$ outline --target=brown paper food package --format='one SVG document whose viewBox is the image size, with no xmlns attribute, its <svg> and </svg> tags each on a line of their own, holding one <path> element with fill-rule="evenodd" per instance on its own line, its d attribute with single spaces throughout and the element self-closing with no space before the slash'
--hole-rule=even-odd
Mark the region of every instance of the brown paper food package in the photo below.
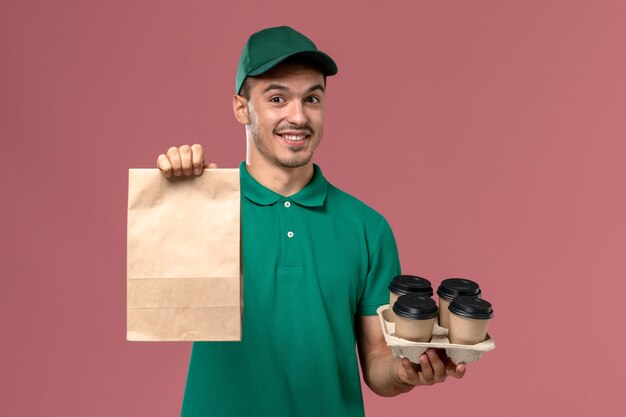
<svg viewBox="0 0 626 417">
<path fill-rule="evenodd" d="M 205 169 L 202 175 L 191 178 L 165 178 L 158 169 L 129 169 L 128 225 L 127 234 L 127 341 L 241 341 L 242 291 L 240 235 L 240 186 L 238 169 Z"/>
</svg>

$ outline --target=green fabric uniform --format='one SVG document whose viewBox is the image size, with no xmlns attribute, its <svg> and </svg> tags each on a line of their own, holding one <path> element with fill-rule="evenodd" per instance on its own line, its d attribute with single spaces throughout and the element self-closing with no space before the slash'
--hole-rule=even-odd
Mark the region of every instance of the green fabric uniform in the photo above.
<svg viewBox="0 0 626 417">
<path fill-rule="evenodd" d="M 306 187 L 290 197 L 284 197 L 264 187 L 250 176 L 243 161 L 240 167 L 244 301 L 242 342 L 194 342 L 182 409 L 184 417 L 217 416 L 320 417 L 363 416 L 364 412 L 355 343 L 354 324 L 355 315 L 374 315 L 380 305 L 388 303 L 390 280 L 400 272 L 397 248 L 390 226 L 382 216 L 358 200 L 328 183 L 318 166 L 314 166 L 314 176 Z"/>
</svg>

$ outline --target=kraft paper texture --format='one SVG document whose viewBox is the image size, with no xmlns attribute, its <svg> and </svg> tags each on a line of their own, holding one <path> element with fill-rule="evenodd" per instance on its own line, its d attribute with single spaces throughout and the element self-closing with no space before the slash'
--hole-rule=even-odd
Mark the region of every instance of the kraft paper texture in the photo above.
<svg viewBox="0 0 626 417">
<path fill-rule="evenodd" d="M 242 295 L 240 249 L 240 186 L 238 169 L 205 169 L 201 176 L 165 178 L 159 169 L 129 169 L 129 184 L 127 244 L 127 341 L 241 341 Z"/>
</svg>

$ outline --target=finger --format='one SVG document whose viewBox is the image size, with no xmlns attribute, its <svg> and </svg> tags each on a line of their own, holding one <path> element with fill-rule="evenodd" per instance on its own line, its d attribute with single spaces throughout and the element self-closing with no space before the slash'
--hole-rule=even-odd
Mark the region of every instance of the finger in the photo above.
<svg viewBox="0 0 626 417">
<path fill-rule="evenodd" d="M 169 161 L 168 157 L 164 154 L 161 154 L 157 159 L 157 168 L 159 168 L 162 172 L 165 177 L 170 177 L 172 173 L 172 166 Z"/>
<path fill-rule="evenodd" d="M 218 168 L 217 164 L 213 163 L 209 163 L 207 167 L 208 168 L 213 169 Z"/>
<path fill-rule="evenodd" d="M 466 366 L 463 364 L 459 364 L 461 365 L 456 365 L 449 374 L 454 377 L 460 379 L 464 377 L 466 370 Z"/>
<path fill-rule="evenodd" d="M 193 170 L 195 175 L 201 175 L 203 170 L 204 164 L 204 152 L 202 146 L 198 144 L 194 144 L 191 146 L 192 158 Z"/>
<path fill-rule="evenodd" d="M 188 176 L 192 174 L 193 167 L 191 146 L 187 145 L 183 145 L 179 147 L 179 153 L 181 161 L 182 170 L 184 175 Z"/>
<path fill-rule="evenodd" d="M 421 375 L 425 385 L 432 385 L 434 382 L 434 376 L 433 369 L 429 360 L 427 354 L 422 354 L 419 359 L 421 367 Z"/>
<path fill-rule="evenodd" d="M 441 360 L 437 352 L 431 348 L 426 351 L 427 357 L 428 355 L 429 362 L 433 370 L 434 382 L 436 383 L 445 381 L 447 375 L 446 368 L 444 364 Z"/>
<path fill-rule="evenodd" d="M 172 147 L 168 149 L 167 153 L 166 153 L 173 170 L 174 175 L 179 177 L 182 173 L 182 166 L 178 148 L 174 147 Z"/>
<path fill-rule="evenodd" d="M 466 371 L 466 366 L 464 363 L 456 364 L 449 358 L 445 355 L 445 351 L 442 349 L 443 357 L 441 354 L 440 356 L 446 368 L 447 375 L 452 376 L 459 379 L 463 377 Z"/>
<path fill-rule="evenodd" d="M 405 373 L 400 373 L 400 379 L 403 383 L 411 385 L 418 385 L 420 382 L 420 380 L 418 372 L 415 368 L 415 366 L 410 360 L 406 358 L 401 358 L 400 362 Z"/>
</svg>

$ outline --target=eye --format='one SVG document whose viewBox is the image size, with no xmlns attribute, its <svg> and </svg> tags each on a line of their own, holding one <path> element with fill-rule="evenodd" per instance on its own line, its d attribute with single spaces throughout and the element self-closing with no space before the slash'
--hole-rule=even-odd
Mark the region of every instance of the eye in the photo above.
<svg viewBox="0 0 626 417">
<path fill-rule="evenodd" d="M 274 96 L 270 98 L 270 102 L 275 103 L 281 103 L 285 101 L 285 99 L 283 97 L 279 96 Z"/>
<path fill-rule="evenodd" d="M 320 101 L 320 99 L 318 97 L 314 96 L 309 96 L 304 100 L 308 103 L 312 104 L 319 103 Z"/>
</svg>

